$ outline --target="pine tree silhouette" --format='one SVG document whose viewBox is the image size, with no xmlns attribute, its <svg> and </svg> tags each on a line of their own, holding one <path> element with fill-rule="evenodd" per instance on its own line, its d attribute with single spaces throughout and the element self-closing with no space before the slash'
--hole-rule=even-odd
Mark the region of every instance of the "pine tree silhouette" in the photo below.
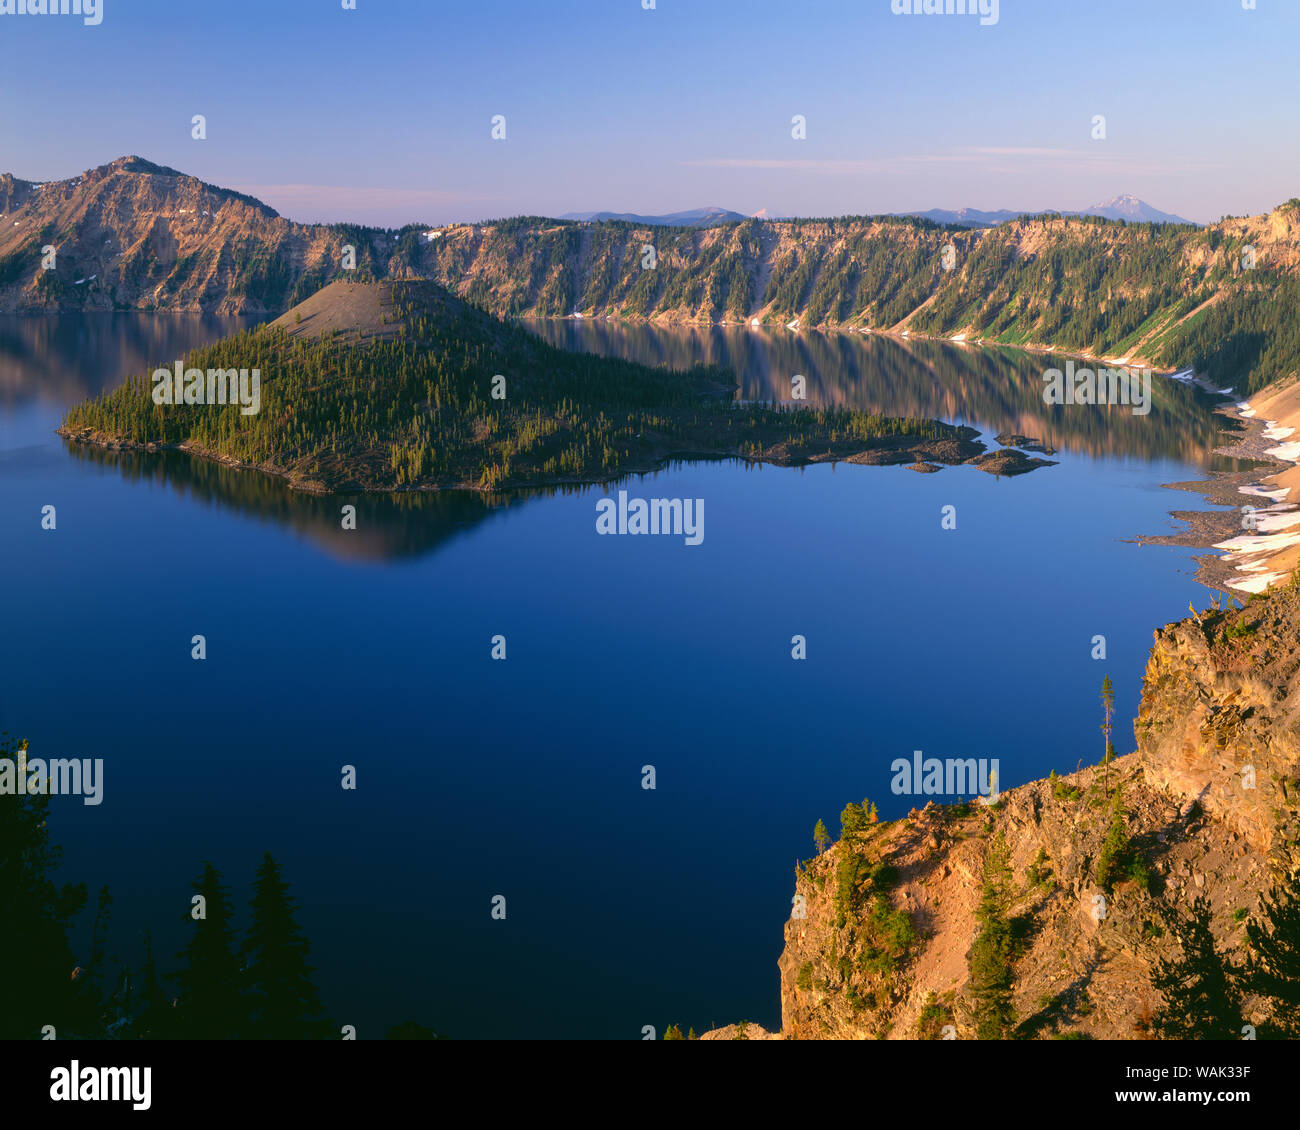
<svg viewBox="0 0 1300 1130">
<path fill-rule="evenodd" d="M 88 967 L 82 977 L 85 983 L 85 991 L 96 1005 L 104 1000 L 106 989 L 111 983 L 108 973 L 106 953 L 106 947 L 111 919 L 112 898 L 108 887 L 104 886 L 98 892 L 91 936 L 91 948 Z M 91 1016 L 92 1026 L 97 1028 L 100 1021 L 107 1018 L 99 1016 Z"/>
<path fill-rule="evenodd" d="M 1235 972 L 1217 951 L 1211 929 L 1212 911 L 1206 896 L 1199 896 L 1192 904 L 1190 916 L 1184 919 L 1171 907 L 1164 912 L 1170 934 L 1180 943 L 1181 955 L 1157 960 L 1151 983 L 1163 996 L 1163 1005 L 1152 1021 L 1152 1028 L 1160 1038 L 1186 1040 L 1220 1040 L 1239 1039 L 1242 1022 L 1241 1000 Z"/>
<path fill-rule="evenodd" d="M 1263 1028 L 1265 1037 L 1300 1040 L 1300 870 L 1276 882 L 1270 894 L 1261 898 L 1263 921 L 1252 921 L 1246 925 L 1249 952 L 1244 981 L 1246 989 L 1269 999 L 1273 1005 L 1271 1021 Z"/>
<path fill-rule="evenodd" d="M 85 885 L 56 887 L 51 878 L 59 863 L 61 851 L 50 843 L 48 823 L 49 796 L 13 794 L 0 797 L 0 958 L 8 969 L 21 970 L 21 974 L 7 977 L 0 1006 L 0 1039 L 37 1039 L 45 1025 L 53 1025 L 59 1037 L 73 1036 L 78 1017 L 87 1011 L 79 1005 L 83 987 L 72 978 L 75 962 L 67 935 L 72 919 L 86 906 Z M 0 734 L 0 758 L 7 759 L 6 771 L 15 775 L 19 772 L 18 755 L 26 746 Z"/>
<path fill-rule="evenodd" d="M 140 1013 L 136 1027 L 137 1034 L 154 1039 L 167 1039 L 174 1038 L 176 1031 L 172 1001 L 165 992 L 159 980 L 152 948 L 151 933 L 146 929 L 144 939 L 145 959 L 140 981 Z"/>
<path fill-rule="evenodd" d="M 176 976 L 179 992 L 178 1011 L 179 1034 L 182 1038 L 205 1039 L 231 1039 L 241 1036 L 243 1018 L 239 991 L 240 977 L 239 964 L 234 953 L 230 901 L 219 872 L 205 860 L 203 873 L 194 883 L 195 892 L 204 898 L 204 917 L 194 920 L 192 911 L 186 916 L 192 932 L 188 945 L 178 956 L 187 963 Z"/>
<path fill-rule="evenodd" d="M 303 1039 L 324 1037 L 319 997 L 310 976 L 313 970 L 308 964 L 309 943 L 294 920 L 295 899 L 290 898 L 288 885 L 283 881 L 279 864 L 267 852 L 257 872 L 251 906 L 251 925 L 244 945 L 245 979 L 250 1017 L 249 1036 L 264 1039 Z"/>
</svg>

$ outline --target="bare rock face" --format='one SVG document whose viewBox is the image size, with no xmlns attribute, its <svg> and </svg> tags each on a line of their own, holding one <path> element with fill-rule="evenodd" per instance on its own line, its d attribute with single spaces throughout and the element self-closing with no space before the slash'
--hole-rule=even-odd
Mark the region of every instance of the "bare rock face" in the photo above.
<svg viewBox="0 0 1300 1130">
<path fill-rule="evenodd" d="M 1018 1038 L 1150 1039 L 1152 1016 L 1162 1003 L 1150 980 L 1155 961 L 1177 954 L 1177 943 L 1162 926 L 1166 909 L 1185 914 L 1194 897 L 1208 898 L 1217 948 L 1233 963 L 1241 959 L 1242 925 L 1280 872 L 1300 864 L 1295 847 L 1300 831 L 1300 588 L 1252 600 L 1243 610 L 1204 612 L 1158 631 L 1145 678 L 1136 753 L 1062 777 L 1040 780 L 1006 791 L 996 804 L 928 805 L 900 820 L 868 826 L 799 867 L 779 965 L 784 1039 L 976 1039 L 969 957 L 981 927 L 978 908 L 992 858 L 1006 859 L 1010 915 L 1021 938 L 1013 966 L 1012 994 Z M 1100 874 L 1105 842 L 1117 826 L 1129 847 L 1120 873 Z M 1245 1019 L 1258 1024 L 1267 1002 L 1247 999 Z"/>
<path fill-rule="evenodd" d="M 986 297 L 991 283 L 981 273 L 991 261 L 1016 266 L 1084 250 L 1101 266 L 1144 256 L 1150 235 L 1140 226 L 1102 225 L 1071 217 L 1038 217 L 957 233 L 915 220 L 862 217 L 841 221 L 751 219 L 707 227 L 651 227 L 630 223 L 585 223 L 529 217 L 427 230 L 415 221 L 399 229 L 292 222 L 253 198 L 135 157 L 124 157 L 72 178 L 39 184 L 0 174 L 0 310 L 148 309 L 248 313 L 282 312 L 334 279 L 429 279 L 498 316 L 644 319 L 664 324 L 715 322 L 909 330 L 972 341 L 999 332 L 993 325 L 928 325 L 923 314 L 936 291 L 934 263 L 949 242 L 960 251 L 951 283 Z M 1234 267 L 1232 288 L 1242 284 L 1237 248 L 1248 243 L 1273 270 L 1300 272 L 1300 210 L 1286 204 L 1269 215 L 1223 221 L 1206 229 L 1169 229 L 1158 237 L 1191 291 L 1203 286 L 1207 273 Z M 1131 347 L 1134 363 L 1161 340 L 1154 330 Z M 891 280 L 863 304 L 863 274 Z M 646 243 L 656 247 L 658 268 L 650 273 L 639 266 Z M 1029 333 L 1047 308 L 1033 305 L 1020 328 Z M 57 268 L 42 267 L 42 247 L 58 248 Z M 917 305 L 896 301 L 895 282 Z"/>
<path fill-rule="evenodd" d="M 1146 782 L 1176 797 L 1186 812 L 1196 805 L 1245 839 L 1251 849 L 1266 853 L 1295 835 L 1277 815 L 1295 801 L 1300 760 L 1300 589 L 1287 589 L 1266 600 L 1252 600 L 1242 611 L 1208 612 L 1158 631 L 1144 678 L 1144 693 L 1135 729 Z"/>
<path fill-rule="evenodd" d="M 344 247 L 352 243 L 358 271 L 401 277 L 401 262 L 388 265 L 397 253 L 398 235 L 379 230 L 293 223 L 256 199 L 136 157 L 123 157 L 73 178 L 36 184 L 5 175 L 0 182 L 0 310 L 96 310 L 129 309 L 261 313 L 282 311 L 337 276 L 356 277 L 343 269 Z M 43 267 L 44 247 L 57 249 L 52 269 Z"/>
<path fill-rule="evenodd" d="M 781 1034 L 768 1031 L 760 1025 L 750 1022 L 742 1022 L 709 1031 L 700 1036 L 699 1040 L 779 1040 L 783 1038 Z"/>
</svg>

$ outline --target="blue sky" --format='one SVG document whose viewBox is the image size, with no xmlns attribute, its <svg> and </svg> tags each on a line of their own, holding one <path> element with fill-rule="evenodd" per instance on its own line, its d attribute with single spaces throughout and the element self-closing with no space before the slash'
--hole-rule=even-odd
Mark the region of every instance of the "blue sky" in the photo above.
<svg viewBox="0 0 1300 1130">
<path fill-rule="evenodd" d="M 709 205 L 774 215 L 841 215 L 944 207 L 1077 209 L 1127 191 L 1195 221 L 1262 212 L 1299 193 L 1300 1 L 1263 0 L 1250 12 L 1237 0 L 1000 0 L 997 24 L 981 27 L 978 17 L 894 15 L 889 0 L 657 0 L 653 11 L 634 0 L 361 0 L 351 12 L 335 0 L 103 0 L 103 22 L 89 28 L 76 16 L 0 15 L 0 170 L 38 180 L 66 177 L 129 152 L 256 195 L 292 218 L 394 224 L 603 209 L 664 212 Z M 207 140 L 191 139 L 193 114 L 207 116 Z M 506 117 L 506 141 L 491 140 L 491 118 Z M 1107 118 L 1106 140 L 1090 138 L 1094 114 Z M 807 118 L 807 140 L 790 137 L 795 114 Z"/>
</svg>

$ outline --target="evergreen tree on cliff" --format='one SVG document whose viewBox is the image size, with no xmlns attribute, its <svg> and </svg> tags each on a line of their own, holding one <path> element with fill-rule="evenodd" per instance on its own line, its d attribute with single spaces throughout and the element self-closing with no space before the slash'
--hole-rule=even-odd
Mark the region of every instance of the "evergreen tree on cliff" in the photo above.
<svg viewBox="0 0 1300 1130">
<path fill-rule="evenodd" d="M 186 964 L 175 977 L 179 988 L 178 1014 L 179 1034 L 185 1039 L 231 1039 L 240 1037 L 243 1019 L 239 993 L 239 964 L 234 952 L 230 902 L 219 873 L 210 862 L 205 862 L 203 872 L 194 883 L 195 894 L 203 896 L 202 916 L 195 918 L 198 906 L 193 904 L 186 920 L 191 930 L 190 940 L 179 956 Z"/>
<path fill-rule="evenodd" d="M 82 986 L 72 977 L 75 961 L 66 936 L 72 920 L 86 904 L 85 885 L 56 887 L 51 879 L 60 861 L 60 849 L 51 845 L 47 821 L 49 795 L 16 795 L 16 790 L 0 797 L 0 959 L 12 972 L 0 993 L 0 1039 L 39 1039 L 43 1026 L 54 1025 L 58 1038 L 73 1035 L 76 1021 L 87 1010 L 78 1007 Z M 0 735 L 0 757 L 8 760 L 8 772 L 18 774 L 18 754 L 26 746 Z"/>
<path fill-rule="evenodd" d="M 1152 1021 L 1152 1029 L 1160 1038 L 1178 1040 L 1235 1040 L 1241 1037 L 1242 1011 L 1235 973 L 1216 949 L 1211 927 L 1212 911 L 1206 896 L 1200 896 L 1193 902 L 1190 916 L 1184 919 L 1170 907 L 1165 913 L 1166 924 L 1182 950 L 1180 956 L 1157 960 L 1151 984 L 1163 995 L 1164 1004 Z"/>
<path fill-rule="evenodd" d="M 841 830 L 841 840 L 851 841 L 864 833 L 879 820 L 877 809 L 873 803 L 864 798 L 862 805 L 852 802 L 846 805 L 840 816 Z"/>
<path fill-rule="evenodd" d="M 829 833 L 823 821 L 818 819 L 813 832 L 814 842 L 819 855 L 824 852 L 829 841 Z"/>
<path fill-rule="evenodd" d="M 1276 882 L 1270 894 L 1262 897 L 1263 920 L 1247 923 L 1246 932 L 1250 951 L 1244 980 L 1247 990 L 1269 999 L 1272 1004 L 1272 1018 L 1263 1031 L 1266 1037 L 1295 1040 L 1300 1038 L 1300 870 Z"/>
<path fill-rule="evenodd" d="M 992 846 L 985 870 L 984 882 L 977 914 L 981 929 L 972 946 L 969 956 L 970 981 L 977 1038 L 981 1040 L 1001 1040 L 1009 1037 L 1016 1023 L 1011 991 L 1016 943 L 1015 934 L 1007 914 L 1010 879 L 1010 871 L 1005 843 L 999 840 Z"/>
<path fill-rule="evenodd" d="M 1114 711 L 1114 694 L 1113 685 L 1109 675 L 1105 675 L 1103 682 L 1102 694 L 1103 714 L 1104 720 L 1101 728 L 1104 735 L 1104 751 L 1101 763 L 1103 767 L 1103 778 L 1105 790 L 1109 796 L 1109 763 L 1115 759 L 1115 751 L 1111 740 L 1112 724 L 1112 719 Z"/>
<path fill-rule="evenodd" d="M 306 963 L 310 945 L 294 920 L 295 901 L 290 897 L 288 885 L 283 881 L 279 865 L 268 852 L 257 872 L 251 906 L 252 920 L 244 948 L 247 995 L 250 1012 L 250 1037 L 266 1039 L 303 1039 L 324 1037 L 318 993 L 311 979 L 312 968 Z"/>
</svg>

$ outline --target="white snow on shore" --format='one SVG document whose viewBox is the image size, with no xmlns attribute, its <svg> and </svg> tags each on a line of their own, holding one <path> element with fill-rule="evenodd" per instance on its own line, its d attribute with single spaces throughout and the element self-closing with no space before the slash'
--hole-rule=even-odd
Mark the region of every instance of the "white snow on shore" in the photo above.
<svg viewBox="0 0 1300 1130">
<path fill-rule="evenodd" d="M 1264 553 L 1271 554 L 1300 543 L 1300 532 L 1286 532 L 1290 527 L 1300 523 L 1300 512 L 1291 516 L 1291 521 L 1272 525 L 1265 527 L 1266 518 L 1256 518 L 1261 532 L 1244 534 L 1219 543 L 1215 543 L 1214 548 L 1226 550 L 1231 554 L 1239 554 L 1250 556 Z M 1231 560 L 1230 555 L 1222 560 Z"/>
<path fill-rule="evenodd" d="M 1227 582 L 1230 588 L 1249 593 L 1261 593 L 1280 580 L 1286 578 L 1286 573 L 1270 572 L 1244 580 Z"/>
<path fill-rule="evenodd" d="M 1280 445 L 1266 450 L 1266 454 L 1287 462 L 1294 463 L 1300 461 L 1300 441 Z"/>
<path fill-rule="evenodd" d="M 1266 498 L 1276 502 L 1285 498 L 1291 492 L 1289 487 L 1268 488 L 1261 484 L 1253 484 L 1240 488 L 1240 493 Z"/>
<path fill-rule="evenodd" d="M 1229 587 L 1247 593 L 1260 593 L 1287 577 L 1288 573 L 1269 569 L 1269 564 L 1275 554 L 1300 544 L 1300 508 L 1283 501 L 1291 491 L 1286 487 L 1272 487 L 1258 483 L 1239 488 L 1241 494 L 1269 500 L 1274 504 L 1255 510 L 1253 531 L 1215 544 L 1214 548 L 1227 551 L 1221 560 L 1234 563 L 1234 571 L 1250 575 L 1240 580 L 1228 582 Z M 1294 464 L 1300 462 L 1300 441 L 1292 440 L 1267 449 L 1266 454 L 1280 460 Z M 1275 420 L 1264 420 L 1263 437 L 1269 440 L 1286 441 L 1296 433 L 1295 427 L 1280 424 Z M 1236 407 L 1241 418 L 1250 418 L 1256 415 L 1249 402 L 1239 402 Z"/>
</svg>

